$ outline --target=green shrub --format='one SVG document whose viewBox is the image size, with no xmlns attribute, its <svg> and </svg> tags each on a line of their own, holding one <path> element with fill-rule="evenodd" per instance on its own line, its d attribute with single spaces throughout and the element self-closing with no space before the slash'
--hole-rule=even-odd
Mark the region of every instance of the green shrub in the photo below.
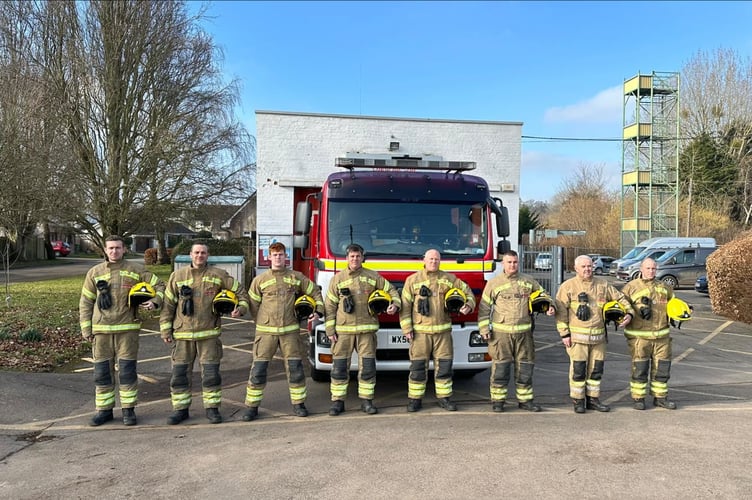
<svg viewBox="0 0 752 500">
<path fill-rule="evenodd" d="M 35 328 L 29 328 L 22 331 L 19 336 L 20 340 L 30 342 L 38 342 L 43 340 L 43 336 L 41 332 Z"/>
<path fill-rule="evenodd" d="M 7 340 L 11 338 L 11 333 L 9 329 L 4 327 L 3 327 L 1 328 L 0 329 L 0 341 L 5 340 Z"/>
</svg>

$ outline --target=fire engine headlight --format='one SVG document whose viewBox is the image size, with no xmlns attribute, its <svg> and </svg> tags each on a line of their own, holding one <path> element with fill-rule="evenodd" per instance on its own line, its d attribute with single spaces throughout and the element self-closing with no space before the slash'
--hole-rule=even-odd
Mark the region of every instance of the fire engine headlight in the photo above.
<svg viewBox="0 0 752 500">
<path fill-rule="evenodd" d="M 321 346 L 330 347 L 331 343 L 329 339 L 324 330 L 319 330 L 317 333 L 317 344 Z"/>
<path fill-rule="evenodd" d="M 479 332 L 480 331 L 472 331 L 469 338 L 469 343 L 470 347 L 487 347 L 488 345 L 487 341 L 483 339 Z"/>
</svg>

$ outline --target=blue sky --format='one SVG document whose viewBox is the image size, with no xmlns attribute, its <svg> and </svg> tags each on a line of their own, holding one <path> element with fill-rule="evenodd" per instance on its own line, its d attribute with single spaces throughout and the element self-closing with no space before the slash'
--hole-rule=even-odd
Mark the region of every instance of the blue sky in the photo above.
<svg viewBox="0 0 752 500">
<path fill-rule="evenodd" d="M 523 122 L 523 136 L 599 139 L 619 139 L 622 127 L 622 85 L 625 79 L 652 72 L 679 72 L 700 50 L 712 54 L 719 48 L 734 49 L 742 58 L 752 55 L 752 3 L 744 2 L 347 2 L 210 2 L 204 26 L 224 53 L 224 69 L 228 79 L 237 78 L 242 86 L 239 116 L 255 136 L 255 110 L 261 110 L 401 117 Z M 608 189 L 618 189 L 621 157 L 621 143 L 602 141 L 543 141 L 523 138 L 520 199 L 550 201 L 566 176 L 580 164 L 603 165 L 609 179 Z"/>
</svg>

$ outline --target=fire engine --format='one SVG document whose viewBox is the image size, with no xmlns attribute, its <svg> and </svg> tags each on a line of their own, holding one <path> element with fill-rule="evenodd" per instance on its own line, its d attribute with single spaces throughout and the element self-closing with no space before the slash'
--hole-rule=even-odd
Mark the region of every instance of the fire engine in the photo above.
<svg viewBox="0 0 752 500">
<path fill-rule="evenodd" d="M 483 178 L 469 174 L 477 165 L 472 161 L 451 161 L 421 157 L 351 154 L 334 160 L 338 171 L 329 175 L 320 189 L 310 193 L 297 204 L 294 222 L 294 248 L 293 266 L 319 284 L 325 295 L 333 275 L 347 266 L 345 250 L 352 243 L 360 244 L 365 250 L 364 267 L 377 271 L 400 290 L 406 278 L 423 267 L 423 256 L 428 249 L 437 248 L 442 254 L 441 270 L 457 275 L 471 287 L 478 302 L 486 282 L 498 272 L 497 259 L 510 248 L 508 211 L 500 199 L 491 196 L 487 182 Z M 490 366 L 487 344 L 478 333 L 477 310 L 468 315 L 453 316 L 454 370 L 458 372 L 481 372 Z M 378 334 L 377 371 L 409 371 L 409 344 L 400 329 L 398 315 L 381 314 Z M 313 321 L 309 325 L 312 378 L 317 381 L 327 381 L 332 363 L 331 346 L 322 323 Z M 357 370 L 357 355 L 353 354 L 351 369 Z"/>
</svg>

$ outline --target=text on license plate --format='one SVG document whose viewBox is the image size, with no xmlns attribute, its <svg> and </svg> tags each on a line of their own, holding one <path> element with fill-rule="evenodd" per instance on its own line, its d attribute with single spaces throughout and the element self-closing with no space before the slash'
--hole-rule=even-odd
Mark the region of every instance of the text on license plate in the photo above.
<svg viewBox="0 0 752 500">
<path fill-rule="evenodd" d="M 407 339 L 404 335 L 390 335 L 389 338 L 389 344 L 392 345 L 405 345 L 409 344 L 408 340 Z"/>
</svg>

